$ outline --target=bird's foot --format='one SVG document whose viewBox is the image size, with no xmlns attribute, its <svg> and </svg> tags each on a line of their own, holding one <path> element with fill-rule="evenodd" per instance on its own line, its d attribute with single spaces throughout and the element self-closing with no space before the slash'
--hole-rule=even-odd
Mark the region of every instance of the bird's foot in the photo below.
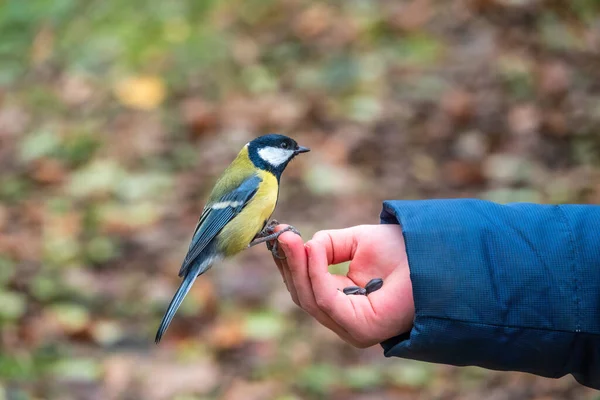
<svg viewBox="0 0 600 400">
<path fill-rule="evenodd" d="M 290 225 L 278 232 L 274 232 L 276 226 L 279 225 L 279 222 L 273 219 L 255 238 L 248 246 L 249 247 L 255 246 L 255 245 L 266 242 L 267 243 L 267 247 L 271 252 L 273 256 L 279 259 L 285 259 L 285 257 L 279 256 L 278 251 L 278 244 L 277 239 L 284 233 L 289 231 L 301 236 L 300 232 L 294 227 Z"/>
<path fill-rule="evenodd" d="M 374 278 L 367 283 L 364 288 L 357 286 L 349 286 L 343 289 L 343 293 L 347 295 L 367 295 L 371 293 L 380 289 L 383 285 L 383 279 L 379 278 Z"/>
</svg>

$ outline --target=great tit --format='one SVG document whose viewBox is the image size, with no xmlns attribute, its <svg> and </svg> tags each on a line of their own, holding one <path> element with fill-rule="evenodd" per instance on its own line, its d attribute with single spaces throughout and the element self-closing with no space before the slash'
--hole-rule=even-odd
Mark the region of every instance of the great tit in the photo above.
<svg viewBox="0 0 600 400">
<path fill-rule="evenodd" d="M 230 257 L 255 244 L 273 240 L 285 231 L 294 229 L 291 227 L 273 234 L 272 225 L 267 223 L 275 208 L 278 198 L 280 177 L 289 162 L 300 153 L 309 152 L 308 148 L 300 146 L 292 139 L 283 135 L 269 134 L 255 139 L 246 144 L 216 183 L 211 193 L 195 228 L 189 249 L 178 274 L 183 280 L 170 303 L 157 331 L 155 342 L 159 343 L 180 305 L 197 277 L 206 272 L 213 264 L 226 257 Z"/>
</svg>

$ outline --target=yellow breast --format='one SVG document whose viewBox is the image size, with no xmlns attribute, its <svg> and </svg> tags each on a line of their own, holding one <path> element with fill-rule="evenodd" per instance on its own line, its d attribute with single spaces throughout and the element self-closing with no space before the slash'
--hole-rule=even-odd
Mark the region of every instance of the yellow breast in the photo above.
<svg viewBox="0 0 600 400">
<path fill-rule="evenodd" d="M 262 181 L 256 194 L 238 215 L 231 220 L 220 233 L 218 242 L 221 250 L 226 256 L 231 256 L 245 249 L 255 236 L 259 233 L 274 211 L 278 197 L 278 183 L 276 178 L 273 174 L 260 170 L 256 173 L 261 177 Z"/>
</svg>

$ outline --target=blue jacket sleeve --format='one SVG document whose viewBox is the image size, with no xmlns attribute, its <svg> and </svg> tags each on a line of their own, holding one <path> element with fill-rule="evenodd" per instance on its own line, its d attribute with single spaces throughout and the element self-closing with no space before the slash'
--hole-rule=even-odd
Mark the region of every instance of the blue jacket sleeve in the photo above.
<svg viewBox="0 0 600 400">
<path fill-rule="evenodd" d="M 406 244 L 415 304 L 415 317 L 412 331 L 381 343 L 386 355 L 454 365 L 476 365 L 491 369 L 523 371 L 549 377 L 559 377 L 570 373 L 583 384 L 600 390 L 600 206 L 514 204 L 502 205 L 480 200 L 459 199 L 455 200 L 385 201 L 381 217 L 382 223 L 401 225 Z"/>
</svg>

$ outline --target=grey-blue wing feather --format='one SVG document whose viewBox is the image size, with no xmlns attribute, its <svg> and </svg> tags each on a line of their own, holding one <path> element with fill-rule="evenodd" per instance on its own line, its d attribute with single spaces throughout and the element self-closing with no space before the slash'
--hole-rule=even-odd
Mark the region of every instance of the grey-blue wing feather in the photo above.
<svg viewBox="0 0 600 400">
<path fill-rule="evenodd" d="M 253 175 L 245 180 L 234 190 L 221 197 L 219 200 L 207 205 L 201 216 L 197 225 L 187 254 L 183 262 L 178 276 L 184 276 L 191 265 L 208 245 L 226 225 L 230 221 L 241 211 L 257 192 L 259 185 L 262 180 L 259 176 Z M 212 208 L 216 204 L 225 204 L 227 201 L 231 204 L 235 204 L 235 206 L 227 206 L 220 208 Z"/>
</svg>

